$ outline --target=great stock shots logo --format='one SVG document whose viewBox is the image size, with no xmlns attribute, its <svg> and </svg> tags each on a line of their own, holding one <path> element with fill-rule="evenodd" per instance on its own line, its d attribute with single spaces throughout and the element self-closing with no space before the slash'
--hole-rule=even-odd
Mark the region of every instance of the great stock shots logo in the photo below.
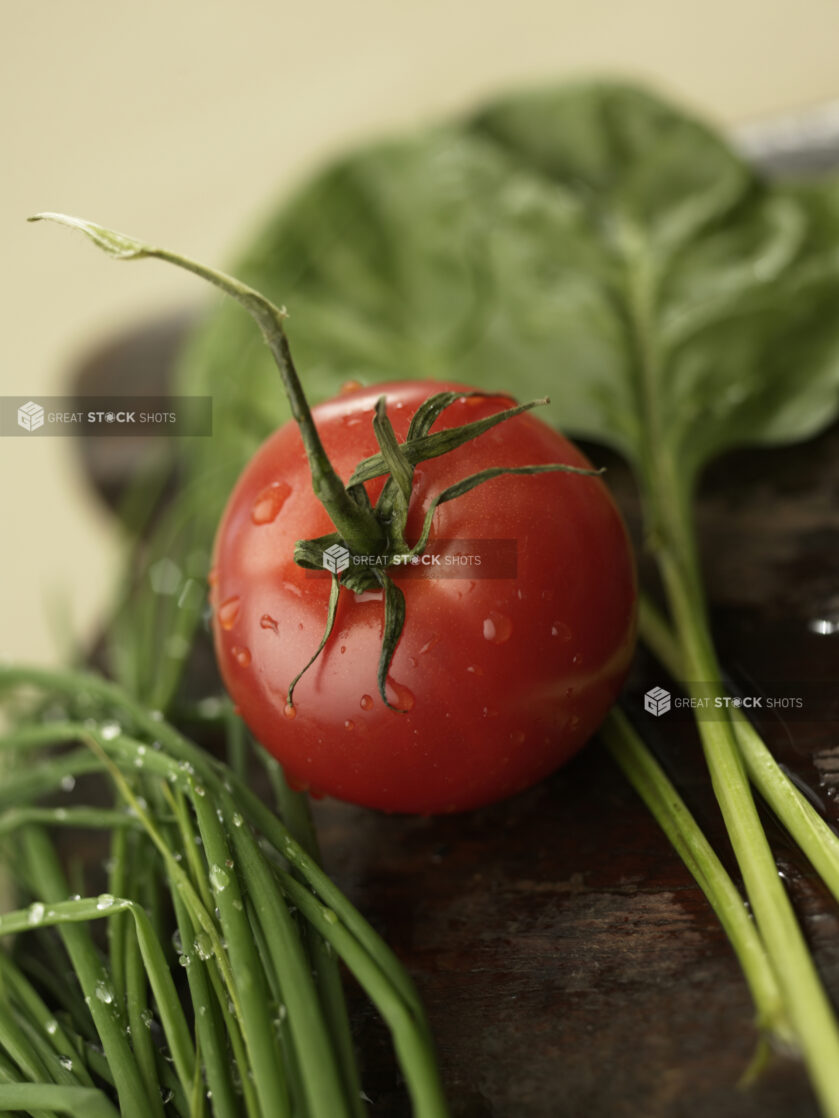
<svg viewBox="0 0 839 1118">
<path fill-rule="evenodd" d="M 17 425 L 27 431 L 32 432 L 43 426 L 45 413 L 42 406 L 30 400 L 30 401 L 21 406 L 17 410 Z"/>
<path fill-rule="evenodd" d="M 651 714 L 658 717 L 668 712 L 671 708 L 671 694 L 659 685 L 647 691 L 644 696 L 644 709 Z"/>
<path fill-rule="evenodd" d="M 0 437 L 40 438 L 45 437 L 112 437 L 207 436 L 212 435 L 212 399 L 208 396 L 136 396 L 116 395 L 112 396 L 57 396 L 41 397 L 37 402 L 26 396 L 0 396 Z"/>
<path fill-rule="evenodd" d="M 340 574 L 348 568 L 350 564 L 350 554 L 348 549 L 337 543 L 322 552 L 322 564 L 324 569 L 335 574 Z"/>
</svg>

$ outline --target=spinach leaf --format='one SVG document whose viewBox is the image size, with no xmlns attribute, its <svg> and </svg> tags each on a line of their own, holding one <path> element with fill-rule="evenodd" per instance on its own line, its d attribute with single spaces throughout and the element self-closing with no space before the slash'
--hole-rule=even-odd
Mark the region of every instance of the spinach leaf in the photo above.
<svg viewBox="0 0 839 1118">
<path fill-rule="evenodd" d="M 551 395 L 550 418 L 568 433 L 599 441 L 620 450 L 644 476 L 671 470 L 687 492 L 708 459 L 738 444 L 783 442 L 807 437 L 832 420 L 839 405 L 839 203 L 833 184 L 806 188 L 767 184 L 712 130 L 644 90 L 601 83 L 553 88 L 504 98 L 466 120 L 353 152 L 308 183 L 266 223 L 231 270 L 290 311 L 288 332 L 307 392 L 313 401 L 330 396 L 345 381 L 437 377 L 528 396 Z M 227 495 L 253 450 L 288 414 L 270 355 L 239 308 L 224 303 L 211 313 L 189 347 L 179 370 L 178 391 L 213 395 L 215 436 L 183 447 L 186 482 L 180 521 L 167 533 L 164 554 L 207 549 Z M 173 607 L 141 595 L 142 612 Z"/>
<path fill-rule="evenodd" d="M 596 84 L 531 93 L 500 101 L 463 123 L 353 154 L 309 184 L 269 223 L 237 266 L 237 274 L 290 308 L 289 333 L 313 399 L 329 395 L 347 378 L 449 377 L 489 388 L 513 387 L 523 395 L 551 392 L 554 418 L 566 431 L 612 444 L 637 462 L 651 433 L 674 445 L 692 470 L 732 444 L 800 439 L 826 424 L 839 402 L 839 208 L 830 191 L 767 185 L 712 131 L 647 93 L 625 86 Z M 285 416 L 269 355 L 253 342 L 248 322 L 237 308 L 222 307 L 197 338 L 183 369 L 185 387 L 214 394 L 219 422 L 212 452 L 215 461 L 230 454 L 239 468 L 255 444 Z"/>
</svg>

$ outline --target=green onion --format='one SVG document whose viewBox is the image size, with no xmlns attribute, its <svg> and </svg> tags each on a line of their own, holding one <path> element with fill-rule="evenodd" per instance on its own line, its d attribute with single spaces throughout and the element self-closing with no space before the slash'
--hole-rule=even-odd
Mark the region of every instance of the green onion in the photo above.
<svg viewBox="0 0 839 1118">
<path fill-rule="evenodd" d="M 11 777 L 14 794 L 0 789 L 0 842 L 17 853 L 8 861 L 27 904 L 0 917 L 0 937 L 19 937 L 15 962 L 0 952 L 0 1088 L 16 1092 L 0 1099 L 0 1112 L 30 1098 L 34 1113 L 109 1113 L 131 1118 L 210 1115 L 225 1118 L 359 1118 L 366 1114 L 337 962 L 344 960 L 392 1029 L 396 1052 L 418 1118 L 445 1118 L 448 1114 L 425 1015 L 414 987 L 398 960 L 320 868 L 306 800 L 291 792 L 274 762 L 265 761 L 280 814 L 261 801 L 243 781 L 251 746 L 240 722 L 224 710 L 232 768 L 215 759 L 119 687 L 92 673 L 1 667 L 0 691 L 59 700 L 64 714 L 54 721 L 41 721 L 46 708 L 16 704 L 20 719 L 0 739 L 0 752 L 17 758 Z M 49 829 L 100 828 L 110 832 L 109 893 L 72 899 Z M 114 806 L 43 806 L 39 800 L 82 772 L 97 774 L 113 788 Z"/>
</svg>

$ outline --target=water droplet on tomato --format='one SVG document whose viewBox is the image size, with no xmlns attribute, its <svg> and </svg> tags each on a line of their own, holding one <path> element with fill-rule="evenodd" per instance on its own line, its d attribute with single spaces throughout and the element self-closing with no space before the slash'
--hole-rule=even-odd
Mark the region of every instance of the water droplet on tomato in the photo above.
<svg viewBox="0 0 839 1118">
<path fill-rule="evenodd" d="M 339 393 L 343 395 L 354 392 L 363 387 L 360 381 L 351 379 L 344 382 L 339 389 Z"/>
<path fill-rule="evenodd" d="M 489 615 L 483 622 L 483 635 L 485 639 L 495 644 L 505 643 L 511 636 L 513 627 L 510 618 L 492 610 Z"/>
<path fill-rule="evenodd" d="M 296 708 L 293 704 L 287 703 L 284 708 L 284 715 L 287 719 L 292 720 L 297 717 L 297 712 Z"/>
<path fill-rule="evenodd" d="M 341 421 L 343 426 L 350 428 L 360 425 L 364 417 L 356 413 L 348 413 L 343 416 Z"/>
<path fill-rule="evenodd" d="M 565 642 L 569 641 L 572 637 L 572 633 L 569 627 L 564 622 L 558 621 L 553 621 L 551 628 L 551 636 Z"/>
<path fill-rule="evenodd" d="M 360 700 L 360 704 L 361 708 L 366 711 L 372 709 L 373 705 L 374 705 L 372 697 L 368 694 L 363 694 Z"/>
<path fill-rule="evenodd" d="M 583 659 L 582 654 L 578 652 L 573 655 L 572 660 L 572 664 L 576 665 L 580 665 Z"/>
<path fill-rule="evenodd" d="M 275 634 L 278 633 L 278 621 L 268 614 L 266 613 L 260 617 L 260 628 L 273 631 Z"/>
<path fill-rule="evenodd" d="M 468 665 L 466 671 L 477 676 L 484 676 L 484 671 L 480 666 L 476 665 Z"/>
<path fill-rule="evenodd" d="M 262 525 L 273 522 L 281 510 L 291 492 L 291 487 L 284 481 L 275 481 L 260 492 L 251 509 L 251 520 L 256 525 Z"/>
<path fill-rule="evenodd" d="M 431 650 L 441 641 L 441 636 L 435 633 L 432 633 L 431 637 L 426 641 L 424 645 L 420 648 L 419 653 L 421 655 L 427 654 Z"/>
<path fill-rule="evenodd" d="M 242 667 L 247 667 L 251 664 L 252 658 L 250 650 L 245 647 L 234 646 L 231 650 L 233 656 Z"/>
<path fill-rule="evenodd" d="M 239 613 L 241 602 L 239 596 L 235 596 L 225 600 L 218 608 L 217 614 L 219 623 L 223 629 L 230 630 L 233 626 Z"/>
<path fill-rule="evenodd" d="M 492 707 L 484 707 L 482 713 L 484 718 L 493 718 L 498 716 L 498 710 Z"/>
<path fill-rule="evenodd" d="M 415 704 L 415 697 L 412 691 L 403 684 L 389 678 L 386 680 L 386 692 L 388 700 L 393 707 L 400 711 L 405 712 L 412 710 Z"/>
<path fill-rule="evenodd" d="M 351 731 L 355 729 L 355 724 L 351 719 L 346 719 L 344 725 L 346 730 Z"/>
<path fill-rule="evenodd" d="M 345 654 L 347 650 L 346 646 L 342 645 L 341 647 L 340 645 L 340 652 L 341 654 Z"/>
</svg>

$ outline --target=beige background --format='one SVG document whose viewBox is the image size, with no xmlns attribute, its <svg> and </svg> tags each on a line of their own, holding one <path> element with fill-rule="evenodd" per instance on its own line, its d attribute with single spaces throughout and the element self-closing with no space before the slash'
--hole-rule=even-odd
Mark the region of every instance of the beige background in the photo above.
<svg viewBox="0 0 839 1118">
<path fill-rule="evenodd" d="M 78 213 L 220 264 L 261 209 L 329 152 L 366 135 L 406 126 L 465 106 L 502 86 L 596 70 L 645 77 L 721 122 L 731 123 L 839 96 L 839 7 L 834 0 L 612 0 L 422 0 L 238 0 L 146 0 L 142 4 L 97 0 L 18 4 L 4 0 L 0 36 L 3 169 L 0 190 L 3 324 L 0 333 L 0 393 L 58 394 L 67 368 L 91 344 L 145 313 L 201 300 L 197 282 L 153 263 L 123 266 L 106 261 L 67 230 L 23 224 L 24 215 L 43 208 Z M 0 439 L 2 490 L 2 577 L 0 581 L 0 656 L 53 660 L 62 653 L 54 637 L 66 609 L 77 635 L 89 632 L 115 578 L 120 542 L 114 527 L 85 492 L 70 440 Z"/>
</svg>

